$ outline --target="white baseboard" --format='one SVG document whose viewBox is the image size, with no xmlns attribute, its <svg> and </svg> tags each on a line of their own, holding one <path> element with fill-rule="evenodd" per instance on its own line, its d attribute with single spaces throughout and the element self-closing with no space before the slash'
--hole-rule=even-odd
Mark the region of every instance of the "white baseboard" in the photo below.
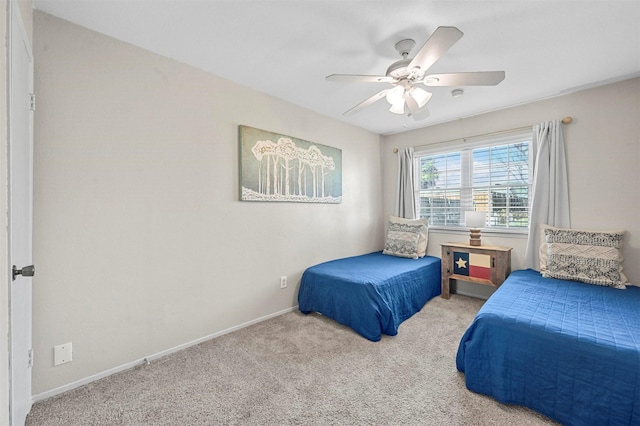
<svg viewBox="0 0 640 426">
<path fill-rule="evenodd" d="M 233 327 L 191 341 L 177 346 L 142 358 L 110 369 L 65 385 L 32 396 L 33 403 L 46 399 L 82 386 L 111 375 L 162 357 L 187 348 L 255 324 L 287 313 L 297 310 L 299 306 L 295 306 L 290 308 L 261 317 Z"/>
</svg>

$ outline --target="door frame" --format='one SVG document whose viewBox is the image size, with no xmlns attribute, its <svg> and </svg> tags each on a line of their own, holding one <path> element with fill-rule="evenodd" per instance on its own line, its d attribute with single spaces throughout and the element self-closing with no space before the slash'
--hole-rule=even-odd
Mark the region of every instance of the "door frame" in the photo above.
<svg viewBox="0 0 640 426">
<path fill-rule="evenodd" d="M 28 361 L 27 374 L 20 370 L 17 375 L 13 367 L 24 365 L 24 360 L 16 363 L 13 358 L 13 303 L 11 299 L 13 285 L 27 286 L 27 301 L 26 324 L 21 324 L 27 333 L 27 348 L 32 355 L 32 304 L 31 279 L 24 283 L 25 277 L 20 277 L 13 283 L 12 265 L 14 260 L 12 250 L 12 174 L 15 167 L 12 162 L 12 156 L 13 134 L 20 133 L 25 129 L 18 129 L 16 133 L 11 127 L 12 117 L 12 98 L 14 89 L 12 76 L 14 48 L 25 49 L 28 59 L 28 70 L 23 70 L 28 73 L 28 91 L 33 93 L 34 76 L 33 63 L 34 62 L 32 48 L 18 4 L 15 0 L 9 0 L 7 8 L 7 54 L 6 58 L 7 134 L 7 174 L 8 184 L 7 201 L 8 223 L 7 243 L 8 253 L 7 275 L 9 304 L 8 326 L 9 340 L 8 354 L 9 360 L 8 392 L 9 414 L 9 425 L 21 425 L 33 402 L 31 381 L 32 369 L 32 358 Z M 28 123 L 29 147 L 28 172 L 30 176 L 27 191 L 31 206 L 29 238 L 32 236 L 33 204 L 33 113 L 29 112 Z M 20 397 L 19 404 L 15 403 L 15 388 L 22 386 L 26 391 L 26 396 Z M 29 243 L 29 261 L 32 261 L 32 243 Z M 22 381 L 20 385 L 16 386 L 15 381 L 18 376 Z M 20 412 L 16 413 L 16 405 L 20 405 Z M 26 93 L 21 95 L 28 97 L 30 93 Z M 27 265 L 16 265 L 20 268 Z M 28 98 L 24 100 L 26 107 Z"/>
<path fill-rule="evenodd" d="M 1 78 L 0 89 L 2 93 L 0 109 L 1 114 L 0 123 L 2 147 L 0 152 L 0 156 L 4 169 L 0 176 L 0 204 L 1 208 L 0 223 L 0 257 L 7 260 L 0 263 L 0 335 L 8 337 L 9 327 L 9 298 L 10 272 L 9 260 L 8 201 L 8 183 L 9 175 L 8 170 L 9 160 L 8 156 L 9 140 L 7 123 L 8 119 L 8 94 L 6 90 L 8 83 L 8 75 L 6 71 L 8 64 L 8 49 L 5 42 L 0 47 L 0 62 L 5 66 L 0 71 Z M 9 357 L 9 345 L 8 338 L 0 340 L 0 424 L 9 424 L 9 388 L 10 384 Z M 0 4 L 4 6 L 0 12 L 0 33 L 6 38 L 9 31 L 8 2 Z"/>
</svg>

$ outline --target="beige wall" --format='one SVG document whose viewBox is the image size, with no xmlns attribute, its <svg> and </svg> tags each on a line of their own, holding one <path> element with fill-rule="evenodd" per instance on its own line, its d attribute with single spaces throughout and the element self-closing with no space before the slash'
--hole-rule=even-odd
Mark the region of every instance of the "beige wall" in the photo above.
<svg viewBox="0 0 640 426">
<path fill-rule="evenodd" d="M 25 30 L 27 34 L 27 37 L 31 45 L 33 44 L 33 0 L 14 0 L 14 3 L 18 4 L 21 17 L 22 15 Z"/>
<path fill-rule="evenodd" d="M 38 103 L 35 136 L 35 260 L 39 273 L 34 279 L 34 341 L 37 363 L 34 369 L 33 388 L 36 395 L 177 346 L 296 306 L 297 289 L 303 269 L 317 262 L 382 249 L 383 238 L 380 148 L 381 137 L 227 81 L 36 11 L 34 41 Z M 238 127 L 240 123 L 343 149 L 343 202 L 339 204 L 264 203 L 239 201 Z M 53 346 L 73 342 L 73 362 L 53 367 Z M 288 275 L 289 287 L 281 291 L 278 281 L 281 275 Z"/>
<path fill-rule="evenodd" d="M 382 153 L 385 208 L 385 216 L 392 212 L 395 180 L 397 171 L 396 156 L 392 151 L 395 147 L 418 146 L 463 137 L 525 126 L 535 123 L 571 116 L 575 119 L 572 124 L 563 127 L 567 159 L 572 227 L 579 229 L 604 230 L 626 229 L 623 253 L 625 257 L 625 270 L 630 280 L 640 285 L 640 216 L 640 82 L 637 78 L 618 83 L 553 98 L 396 135 L 385 136 Z M 526 236 L 500 235 L 484 233 L 483 243 L 513 247 L 513 269 L 523 268 Z M 465 241 L 469 236 L 465 233 L 431 232 L 429 244 L 429 254 L 439 255 L 439 244 L 448 241 Z"/>
</svg>

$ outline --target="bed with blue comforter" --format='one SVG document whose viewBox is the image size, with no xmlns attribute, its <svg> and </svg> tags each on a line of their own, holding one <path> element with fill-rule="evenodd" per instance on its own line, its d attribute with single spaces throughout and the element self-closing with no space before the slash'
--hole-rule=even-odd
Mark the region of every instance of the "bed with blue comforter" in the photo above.
<svg viewBox="0 0 640 426">
<path fill-rule="evenodd" d="M 458 370 L 465 373 L 466 386 L 472 391 L 492 396 L 500 402 L 527 406 L 561 423 L 571 425 L 640 425 L 640 288 L 628 286 L 626 290 L 542 277 L 537 271 L 531 270 L 514 271 L 482 307 L 460 342 L 456 360 Z"/>
<path fill-rule="evenodd" d="M 298 296 L 299 310 L 304 313 L 317 312 L 351 328 L 364 337 L 372 341 L 380 341 L 382 334 L 395 336 L 401 323 L 422 309 L 427 301 L 441 293 L 441 262 L 439 258 L 428 256 L 417 259 L 410 259 L 386 255 L 381 252 L 375 252 L 369 254 L 333 260 L 310 267 L 303 273 Z"/>
</svg>

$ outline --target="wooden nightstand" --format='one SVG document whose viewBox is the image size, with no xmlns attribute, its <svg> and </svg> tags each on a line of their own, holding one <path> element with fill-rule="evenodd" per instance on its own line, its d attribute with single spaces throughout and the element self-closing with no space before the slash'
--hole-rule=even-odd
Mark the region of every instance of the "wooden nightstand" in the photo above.
<svg viewBox="0 0 640 426">
<path fill-rule="evenodd" d="M 461 243 L 446 243 L 441 245 L 442 249 L 442 272 L 441 297 L 446 299 L 450 298 L 450 279 L 462 280 L 497 287 L 503 283 L 511 271 L 511 247 L 489 246 L 485 245 L 477 246 Z"/>
</svg>

